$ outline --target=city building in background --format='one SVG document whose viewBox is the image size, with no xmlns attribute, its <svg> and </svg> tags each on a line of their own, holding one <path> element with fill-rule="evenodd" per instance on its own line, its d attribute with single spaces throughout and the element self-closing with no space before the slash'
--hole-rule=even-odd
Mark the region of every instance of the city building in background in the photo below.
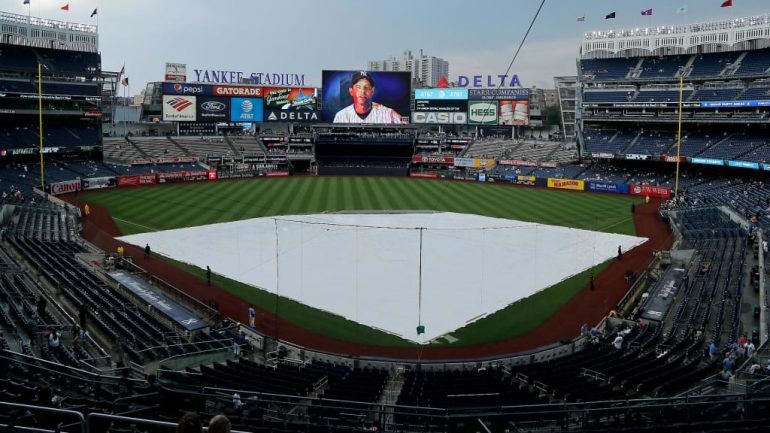
<svg viewBox="0 0 770 433">
<path fill-rule="evenodd" d="M 427 87 L 435 87 L 438 83 L 442 76 L 449 77 L 449 62 L 441 58 L 425 55 L 421 49 L 420 54 L 416 59 L 413 55 L 411 50 L 405 50 L 401 59 L 391 57 L 385 60 L 368 60 L 366 69 L 371 71 L 394 72 L 411 72 L 413 80 L 419 85 Z"/>
</svg>

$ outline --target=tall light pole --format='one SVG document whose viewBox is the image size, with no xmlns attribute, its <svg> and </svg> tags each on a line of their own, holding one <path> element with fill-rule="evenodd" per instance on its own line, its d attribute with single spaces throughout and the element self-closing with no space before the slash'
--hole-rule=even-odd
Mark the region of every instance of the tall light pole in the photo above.
<svg viewBox="0 0 770 433">
<path fill-rule="evenodd" d="M 42 94 L 42 66 L 43 66 L 40 62 L 38 65 L 38 91 L 39 113 L 39 144 L 40 164 L 41 184 L 41 188 L 45 193 L 44 167 L 43 154 L 43 127 Z"/>
</svg>

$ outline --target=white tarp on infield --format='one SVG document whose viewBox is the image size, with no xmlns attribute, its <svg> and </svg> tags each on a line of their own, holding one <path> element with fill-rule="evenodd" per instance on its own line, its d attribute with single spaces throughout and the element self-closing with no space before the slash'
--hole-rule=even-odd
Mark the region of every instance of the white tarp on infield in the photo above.
<svg viewBox="0 0 770 433">
<path fill-rule="evenodd" d="M 345 317 L 354 321 L 391 332 L 413 341 L 424 342 L 445 334 L 615 256 L 620 245 L 624 252 L 644 242 L 643 238 L 456 213 L 418 213 L 355 213 L 303 215 L 262 218 L 126 236 L 120 240 L 142 247 L 149 243 L 153 252 L 203 268 L 210 266 L 213 272 Z M 426 329 L 425 334 L 417 337 L 418 314 Z M 422 276 L 420 285 L 420 234 L 422 233 Z"/>
</svg>

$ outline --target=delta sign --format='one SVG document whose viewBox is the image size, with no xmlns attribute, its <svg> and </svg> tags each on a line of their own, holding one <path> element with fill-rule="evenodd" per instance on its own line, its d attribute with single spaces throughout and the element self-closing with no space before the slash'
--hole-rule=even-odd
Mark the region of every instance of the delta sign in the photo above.
<svg viewBox="0 0 770 433">
<path fill-rule="evenodd" d="M 499 87 L 503 88 L 518 87 L 522 87 L 518 74 L 513 74 L 511 75 L 505 74 L 499 75 L 459 75 L 457 81 L 457 87 L 486 88 L 495 88 Z"/>
</svg>

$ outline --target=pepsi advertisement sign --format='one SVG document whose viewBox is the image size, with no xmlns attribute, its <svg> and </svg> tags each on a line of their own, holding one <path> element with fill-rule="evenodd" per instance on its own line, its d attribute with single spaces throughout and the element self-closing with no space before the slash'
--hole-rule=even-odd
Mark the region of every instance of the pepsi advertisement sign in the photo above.
<svg viewBox="0 0 770 433">
<path fill-rule="evenodd" d="M 230 114 L 230 98 L 200 97 L 197 100 L 197 117 L 198 121 L 228 121 Z"/>
<path fill-rule="evenodd" d="M 230 121 L 237 122 L 262 122 L 263 118 L 263 102 L 262 98 L 232 98 L 231 100 Z"/>
<path fill-rule="evenodd" d="M 212 86 L 200 84 L 182 83 L 176 83 L 164 82 L 162 85 L 162 93 L 166 95 L 212 95 Z"/>
</svg>

